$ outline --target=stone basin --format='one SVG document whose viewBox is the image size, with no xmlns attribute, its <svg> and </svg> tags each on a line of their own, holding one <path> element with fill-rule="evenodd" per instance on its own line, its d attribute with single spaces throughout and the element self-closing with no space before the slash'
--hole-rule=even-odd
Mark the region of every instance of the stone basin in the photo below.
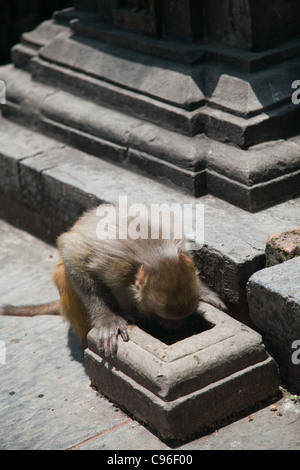
<svg viewBox="0 0 300 470">
<path fill-rule="evenodd" d="M 224 313 L 203 302 L 195 316 L 195 333 L 169 344 L 134 325 L 129 326 L 130 342 L 124 343 L 119 337 L 119 347 L 117 356 L 107 358 L 98 353 L 96 330 L 91 330 L 88 336 L 88 347 L 85 352 L 86 366 L 92 385 L 141 421 L 148 425 L 164 439 L 183 440 L 197 433 L 208 431 L 236 413 L 254 406 L 260 402 L 275 395 L 279 385 L 279 378 L 277 365 L 267 352 L 258 333 Z"/>
</svg>

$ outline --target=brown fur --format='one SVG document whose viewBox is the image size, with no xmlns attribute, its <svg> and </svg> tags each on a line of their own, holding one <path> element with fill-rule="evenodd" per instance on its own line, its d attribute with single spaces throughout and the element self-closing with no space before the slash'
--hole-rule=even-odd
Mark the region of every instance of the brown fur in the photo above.
<svg viewBox="0 0 300 470">
<path fill-rule="evenodd" d="M 53 274 L 53 280 L 57 287 L 60 295 L 60 300 L 59 304 L 60 308 L 60 314 L 68 320 L 74 329 L 79 339 L 81 346 L 86 347 L 86 337 L 88 332 L 91 328 L 89 324 L 87 314 L 83 304 L 71 284 L 67 276 L 63 262 L 60 257 Z"/>
</svg>

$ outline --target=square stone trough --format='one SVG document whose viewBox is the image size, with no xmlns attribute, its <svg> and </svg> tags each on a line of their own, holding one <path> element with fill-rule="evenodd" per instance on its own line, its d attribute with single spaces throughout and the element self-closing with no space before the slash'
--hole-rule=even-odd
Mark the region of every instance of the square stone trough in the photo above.
<svg viewBox="0 0 300 470">
<path fill-rule="evenodd" d="M 275 394 L 279 385 L 279 377 L 277 365 L 267 352 L 258 333 L 220 311 L 209 305 L 202 303 L 194 318 L 193 334 L 173 343 L 153 336 L 135 325 L 129 326 L 130 341 L 126 343 L 119 338 L 119 348 L 117 356 L 106 358 L 98 353 L 96 332 L 92 329 L 88 336 L 88 347 L 85 352 L 86 366 L 92 385 L 144 423 L 148 425 L 164 439 L 171 440 L 183 440 L 197 433 L 208 431 L 236 413 L 254 406 Z"/>
</svg>

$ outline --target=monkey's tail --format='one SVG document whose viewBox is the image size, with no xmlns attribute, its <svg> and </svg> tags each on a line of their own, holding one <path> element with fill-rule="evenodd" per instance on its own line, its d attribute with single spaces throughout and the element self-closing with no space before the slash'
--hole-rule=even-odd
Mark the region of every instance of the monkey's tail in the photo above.
<svg viewBox="0 0 300 470">
<path fill-rule="evenodd" d="M 60 302 L 58 301 L 52 302 L 38 305 L 20 306 L 14 306 L 8 305 L 0 306 L 0 315 L 11 316 L 27 316 L 31 317 L 39 315 L 60 315 Z"/>
</svg>

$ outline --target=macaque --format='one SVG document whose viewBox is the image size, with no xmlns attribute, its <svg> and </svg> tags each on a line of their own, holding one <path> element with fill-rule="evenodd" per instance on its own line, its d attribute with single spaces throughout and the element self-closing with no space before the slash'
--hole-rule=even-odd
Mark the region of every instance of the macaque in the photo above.
<svg viewBox="0 0 300 470">
<path fill-rule="evenodd" d="M 121 215 L 118 207 L 106 204 L 86 212 L 69 231 L 59 237 L 57 243 L 60 257 L 52 278 L 58 289 L 60 296 L 59 304 L 54 303 L 43 306 L 39 313 L 39 307 L 3 307 L 2 314 L 15 315 L 34 315 L 60 312 L 72 325 L 83 347 L 85 347 L 87 333 L 92 327 L 97 329 L 100 352 L 107 356 L 117 354 L 119 334 L 125 343 L 129 338 L 127 329 L 128 321 L 136 323 L 144 317 L 166 328 L 179 328 L 185 318 L 193 314 L 197 309 L 200 300 L 207 302 L 222 310 L 227 309 L 218 296 L 200 281 L 194 262 L 185 250 L 185 240 L 175 238 L 171 231 L 169 239 L 162 238 L 162 222 L 157 223 L 156 238 L 152 237 L 153 221 L 142 217 L 138 224 L 133 217 Z M 127 236 L 134 225 L 142 231 L 149 232 L 145 238 Z M 102 218 L 98 216 L 101 209 Z"/>
</svg>

